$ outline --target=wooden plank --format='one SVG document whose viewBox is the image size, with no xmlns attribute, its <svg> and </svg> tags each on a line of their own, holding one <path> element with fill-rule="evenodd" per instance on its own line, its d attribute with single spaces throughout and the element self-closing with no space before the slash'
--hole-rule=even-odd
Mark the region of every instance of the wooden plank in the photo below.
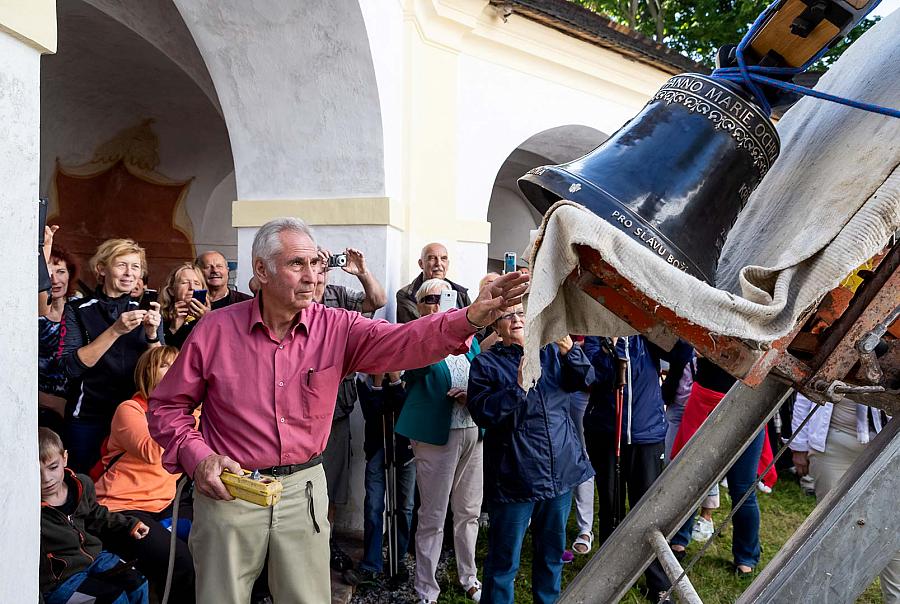
<svg viewBox="0 0 900 604">
<path fill-rule="evenodd" d="M 840 29 L 832 23 L 826 20 L 822 20 L 805 39 L 791 33 L 791 24 L 808 6 L 801 0 L 789 0 L 782 8 L 778 10 L 752 39 L 750 45 L 754 52 L 762 59 L 770 50 L 774 50 L 787 62 L 787 66 L 794 67 L 799 67 L 814 56 L 840 33 Z"/>
</svg>

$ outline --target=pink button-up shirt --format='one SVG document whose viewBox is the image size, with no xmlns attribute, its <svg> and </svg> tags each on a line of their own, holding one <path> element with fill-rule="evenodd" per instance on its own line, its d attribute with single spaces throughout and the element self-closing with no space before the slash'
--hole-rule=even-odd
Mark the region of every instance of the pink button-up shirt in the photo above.
<svg viewBox="0 0 900 604">
<path fill-rule="evenodd" d="M 299 319 L 282 341 L 277 341 L 263 322 L 258 299 L 225 307 L 207 315 L 196 326 L 177 359 L 150 398 L 149 428 L 152 436 L 164 449 L 163 464 L 170 472 L 184 471 L 192 476 L 199 461 L 212 454 L 228 455 L 247 470 L 305 462 L 324 450 L 329 435 L 338 387 L 343 377 L 356 371 L 375 373 L 423 367 L 455 354 L 466 353 L 474 330 L 463 311 L 452 310 L 401 325 L 363 318 L 359 313 L 314 304 L 300 312 Z M 199 432 L 191 411 L 203 403 Z"/>
</svg>

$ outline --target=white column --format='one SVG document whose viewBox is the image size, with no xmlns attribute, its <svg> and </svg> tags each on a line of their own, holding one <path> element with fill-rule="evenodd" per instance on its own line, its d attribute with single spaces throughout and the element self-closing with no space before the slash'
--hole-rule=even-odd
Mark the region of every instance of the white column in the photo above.
<svg viewBox="0 0 900 604">
<path fill-rule="evenodd" d="M 37 445 L 37 344 L 36 313 L 38 248 L 37 205 L 39 170 L 40 51 L 0 29 L 0 120 L 4 133 L 0 138 L 0 236 L 0 304 L 5 318 L 0 323 L 0 365 L 4 369 L 0 381 L 0 458 L 10 480 L 0 492 L 0 505 L 4 518 L 0 525 L 0 551 L 4 552 L 0 573 L 0 602 L 37 602 L 38 595 L 40 487 Z"/>
</svg>

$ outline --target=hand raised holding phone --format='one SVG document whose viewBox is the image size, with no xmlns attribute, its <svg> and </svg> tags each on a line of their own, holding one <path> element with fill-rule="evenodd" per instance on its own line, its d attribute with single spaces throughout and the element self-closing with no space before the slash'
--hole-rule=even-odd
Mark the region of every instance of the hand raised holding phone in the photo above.
<svg viewBox="0 0 900 604">
<path fill-rule="evenodd" d="M 197 319 L 198 319 L 205 315 L 211 309 L 208 299 L 207 290 L 203 289 L 199 290 L 193 290 L 191 299 L 188 302 L 188 310 L 191 315 Z"/>
</svg>

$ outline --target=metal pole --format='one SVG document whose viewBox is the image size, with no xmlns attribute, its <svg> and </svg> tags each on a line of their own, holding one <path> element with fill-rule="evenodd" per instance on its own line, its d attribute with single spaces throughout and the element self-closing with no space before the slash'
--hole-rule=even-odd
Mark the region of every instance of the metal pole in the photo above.
<svg viewBox="0 0 900 604">
<path fill-rule="evenodd" d="M 739 599 L 737 604 L 814 602 L 824 604 L 854 602 L 900 548 L 900 516 L 897 512 L 897 498 L 900 491 L 900 418 L 895 417 L 852 464 L 838 485 L 834 487 Z"/>
<path fill-rule="evenodd" d="M 675 581 L 682 575 L 683 569 L 671 549 L 666 539 L 658 529 L 652 529 L 649 534 L 649 540 L 659 561 L 670 581 Z M 694 587 L 688 577 L 684 576 L 675 587 L 675 592 L 683 604 L 703 604 Z"/>
<path fill-rule="evenodd" d="M 388 436 L 388 431 L 393 429 L 392 415 L 386 407 L 382 409 L 382 418 L 384 453 L 385 499 L 385 520 L 386 524 L 388 568 L 387 575 L 391 577 L 395 576 L 398 570 L 394 562 L 396 558 L 394 550 L 396 546 L 393 537 L 395 533 L 394 527 L 396 520 L 391 492 L 393 485 L 392 467 L 393 461 L 391 446 L 391 441 Z"/>
<path fill-rule="evenodd" d="M 654 558 L 654 551 L 646 537 L 650 530 L 657 529 L 664 535 L 672 535 L 697 508 L 712 484 L 718 480 L 735 461 L 789 393 L 789 386 L 769 375 L 757 389 L 752 389 L 739 382 L 733 386 L 695 435 L 644 496 L 565 591 L 559 601 L 565 604 L 585 603 L 608 604 L 620 600 Z"/>
</svg>

